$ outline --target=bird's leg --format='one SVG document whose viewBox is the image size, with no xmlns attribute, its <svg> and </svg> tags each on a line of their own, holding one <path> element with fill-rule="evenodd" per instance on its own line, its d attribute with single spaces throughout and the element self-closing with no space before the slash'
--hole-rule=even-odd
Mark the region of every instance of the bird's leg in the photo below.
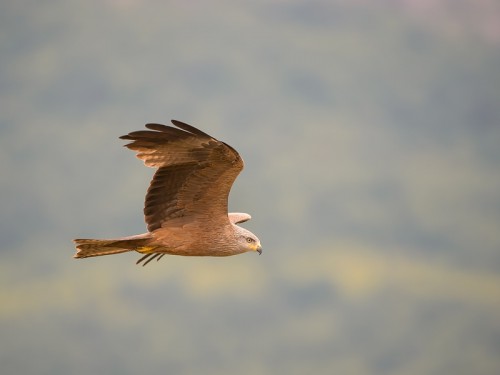
<svg viewBox="0 0 500 375">
<path fill-rule="evenodd" d="M 147 253 L 136 262 L 137 266 L 138 265 L 143 261 L 152 256 L 154 257 L 150 259 L 145 263 L 142 265 L 144 266 L 151 260 L 155 258 L 155 257 L 159 255 L 159 253 Z"/>
<path fill-rule="evenodd" d="M 148 259 L 146 261 L 143 265 L 144 266 L 148 264 L 150 262 L 162 254 L 160 253 L 155 253 L 150 255 L 153 255 Z"/>
</svg>

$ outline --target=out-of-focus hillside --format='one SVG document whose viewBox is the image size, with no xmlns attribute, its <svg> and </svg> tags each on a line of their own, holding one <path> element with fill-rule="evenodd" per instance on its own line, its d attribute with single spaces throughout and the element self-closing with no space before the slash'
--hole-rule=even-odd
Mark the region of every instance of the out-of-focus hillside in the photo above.
<svg viewBox="0 0 500 375">
<path fill-rule="evenodd" d="M 235 2 L 157 2 L 132 1 L 15 3 L 0 5 L 0 152 L 2 208 L 0 212 L 0 362 L 5 373 L 42 374 L 132 373 L 224 374 L 313 373 L 384 374 L 497 374 L 500 369 L 500 162 L 500 31 L 496 21 L 500 8 L 494 1 L 395 1 L 381 2 L 351 1 Z M 111 237 L 143 232 L 142 201 L 153 171 L 143 167 L 116 137 L 152 122 L 168 122 L 170 118 L 187 121 L 237 148 L 245 159 L 246 168 L 236 183 L 230 201 L 232 210 L 252 213 L 253 220 L 245 225 L 259 236 L 265 248 L 261 258 L 248 254 L 225 259 L 167 257 L 144 268 L 134 266 L 134 254 L 73 261 L 72 237 Z"/>
</svg>

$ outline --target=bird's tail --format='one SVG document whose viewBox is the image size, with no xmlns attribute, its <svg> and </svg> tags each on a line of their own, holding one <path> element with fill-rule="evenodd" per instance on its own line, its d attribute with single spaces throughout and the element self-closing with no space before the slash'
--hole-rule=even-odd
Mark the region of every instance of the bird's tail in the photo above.
<svg viewBox="0 0 500 375">
<path fill-rule="evenodd" d="M 107 255 L 120 253 L 137 250 L 147 245 L 150 238 L 147 233 L 143 235 L 140 235 L 120 238 L 116 239 L 78 239 L 72 240 L 75 242 L 77 251 L 74 256 L 74 258 L 82 258 Z"/>
</svg>

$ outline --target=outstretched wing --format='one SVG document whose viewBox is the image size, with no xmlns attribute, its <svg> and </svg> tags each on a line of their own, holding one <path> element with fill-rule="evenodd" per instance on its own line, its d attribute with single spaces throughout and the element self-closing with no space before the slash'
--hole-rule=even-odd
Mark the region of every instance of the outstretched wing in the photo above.
<svg viewBox="0 0 500 375">
<path fill-rule="evenodd" d="M 172 223 L 186 224 L 195 221 L 204 221 L 215 223 L 228 222 L 227 209 L 228 197 L 232 184 L 243 168 L 243 161 L 237 152 L 232 147 L 189 125 L 172 119 L 175 127 L 157 124 L 146 124 L 147 130 L 132 132 L 119 138 L 132 141 L 125 146 L 137 152 L 137 157 L 144 161 L 146 166 L 157 168 L 146 195 L 144 212 L 146 224 L 150 232 Z"/>
</svg>

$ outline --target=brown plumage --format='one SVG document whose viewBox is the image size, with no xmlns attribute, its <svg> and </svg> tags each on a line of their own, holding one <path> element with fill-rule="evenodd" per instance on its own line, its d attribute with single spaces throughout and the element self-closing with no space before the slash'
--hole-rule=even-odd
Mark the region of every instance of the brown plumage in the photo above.
<svg viewBox="0 0 500 375">
<path fill-rule="evenodd" d="M 144 254 L 137 263 L 145 265 L 154 259 L 158 260 L 166 254 L 190 256 L 229 256 L 251 251 L 261 252 L 260 241 L 253 233 L 235 224 L 250 220 L 250 215 L 243 213 L 228 213 L 228 197 L 232 184 L 244 166 L 243 160 L 232 147 L 189 125 L 172 119 L 174 127 L 157 124 L 147 124 L 146 128 L 151 129 L 132 132 L 119 138 L 132 141 L 125 146 L 137 152 L 137 156 L 149 167 L 157 168 L 146 195 L 144 212 L 148 233 L 122 238 L 101 240 L 89 239 L 75 239 L 77 251 L 74 258 L 81 258 L 135 251 Z"/>
</svg>

